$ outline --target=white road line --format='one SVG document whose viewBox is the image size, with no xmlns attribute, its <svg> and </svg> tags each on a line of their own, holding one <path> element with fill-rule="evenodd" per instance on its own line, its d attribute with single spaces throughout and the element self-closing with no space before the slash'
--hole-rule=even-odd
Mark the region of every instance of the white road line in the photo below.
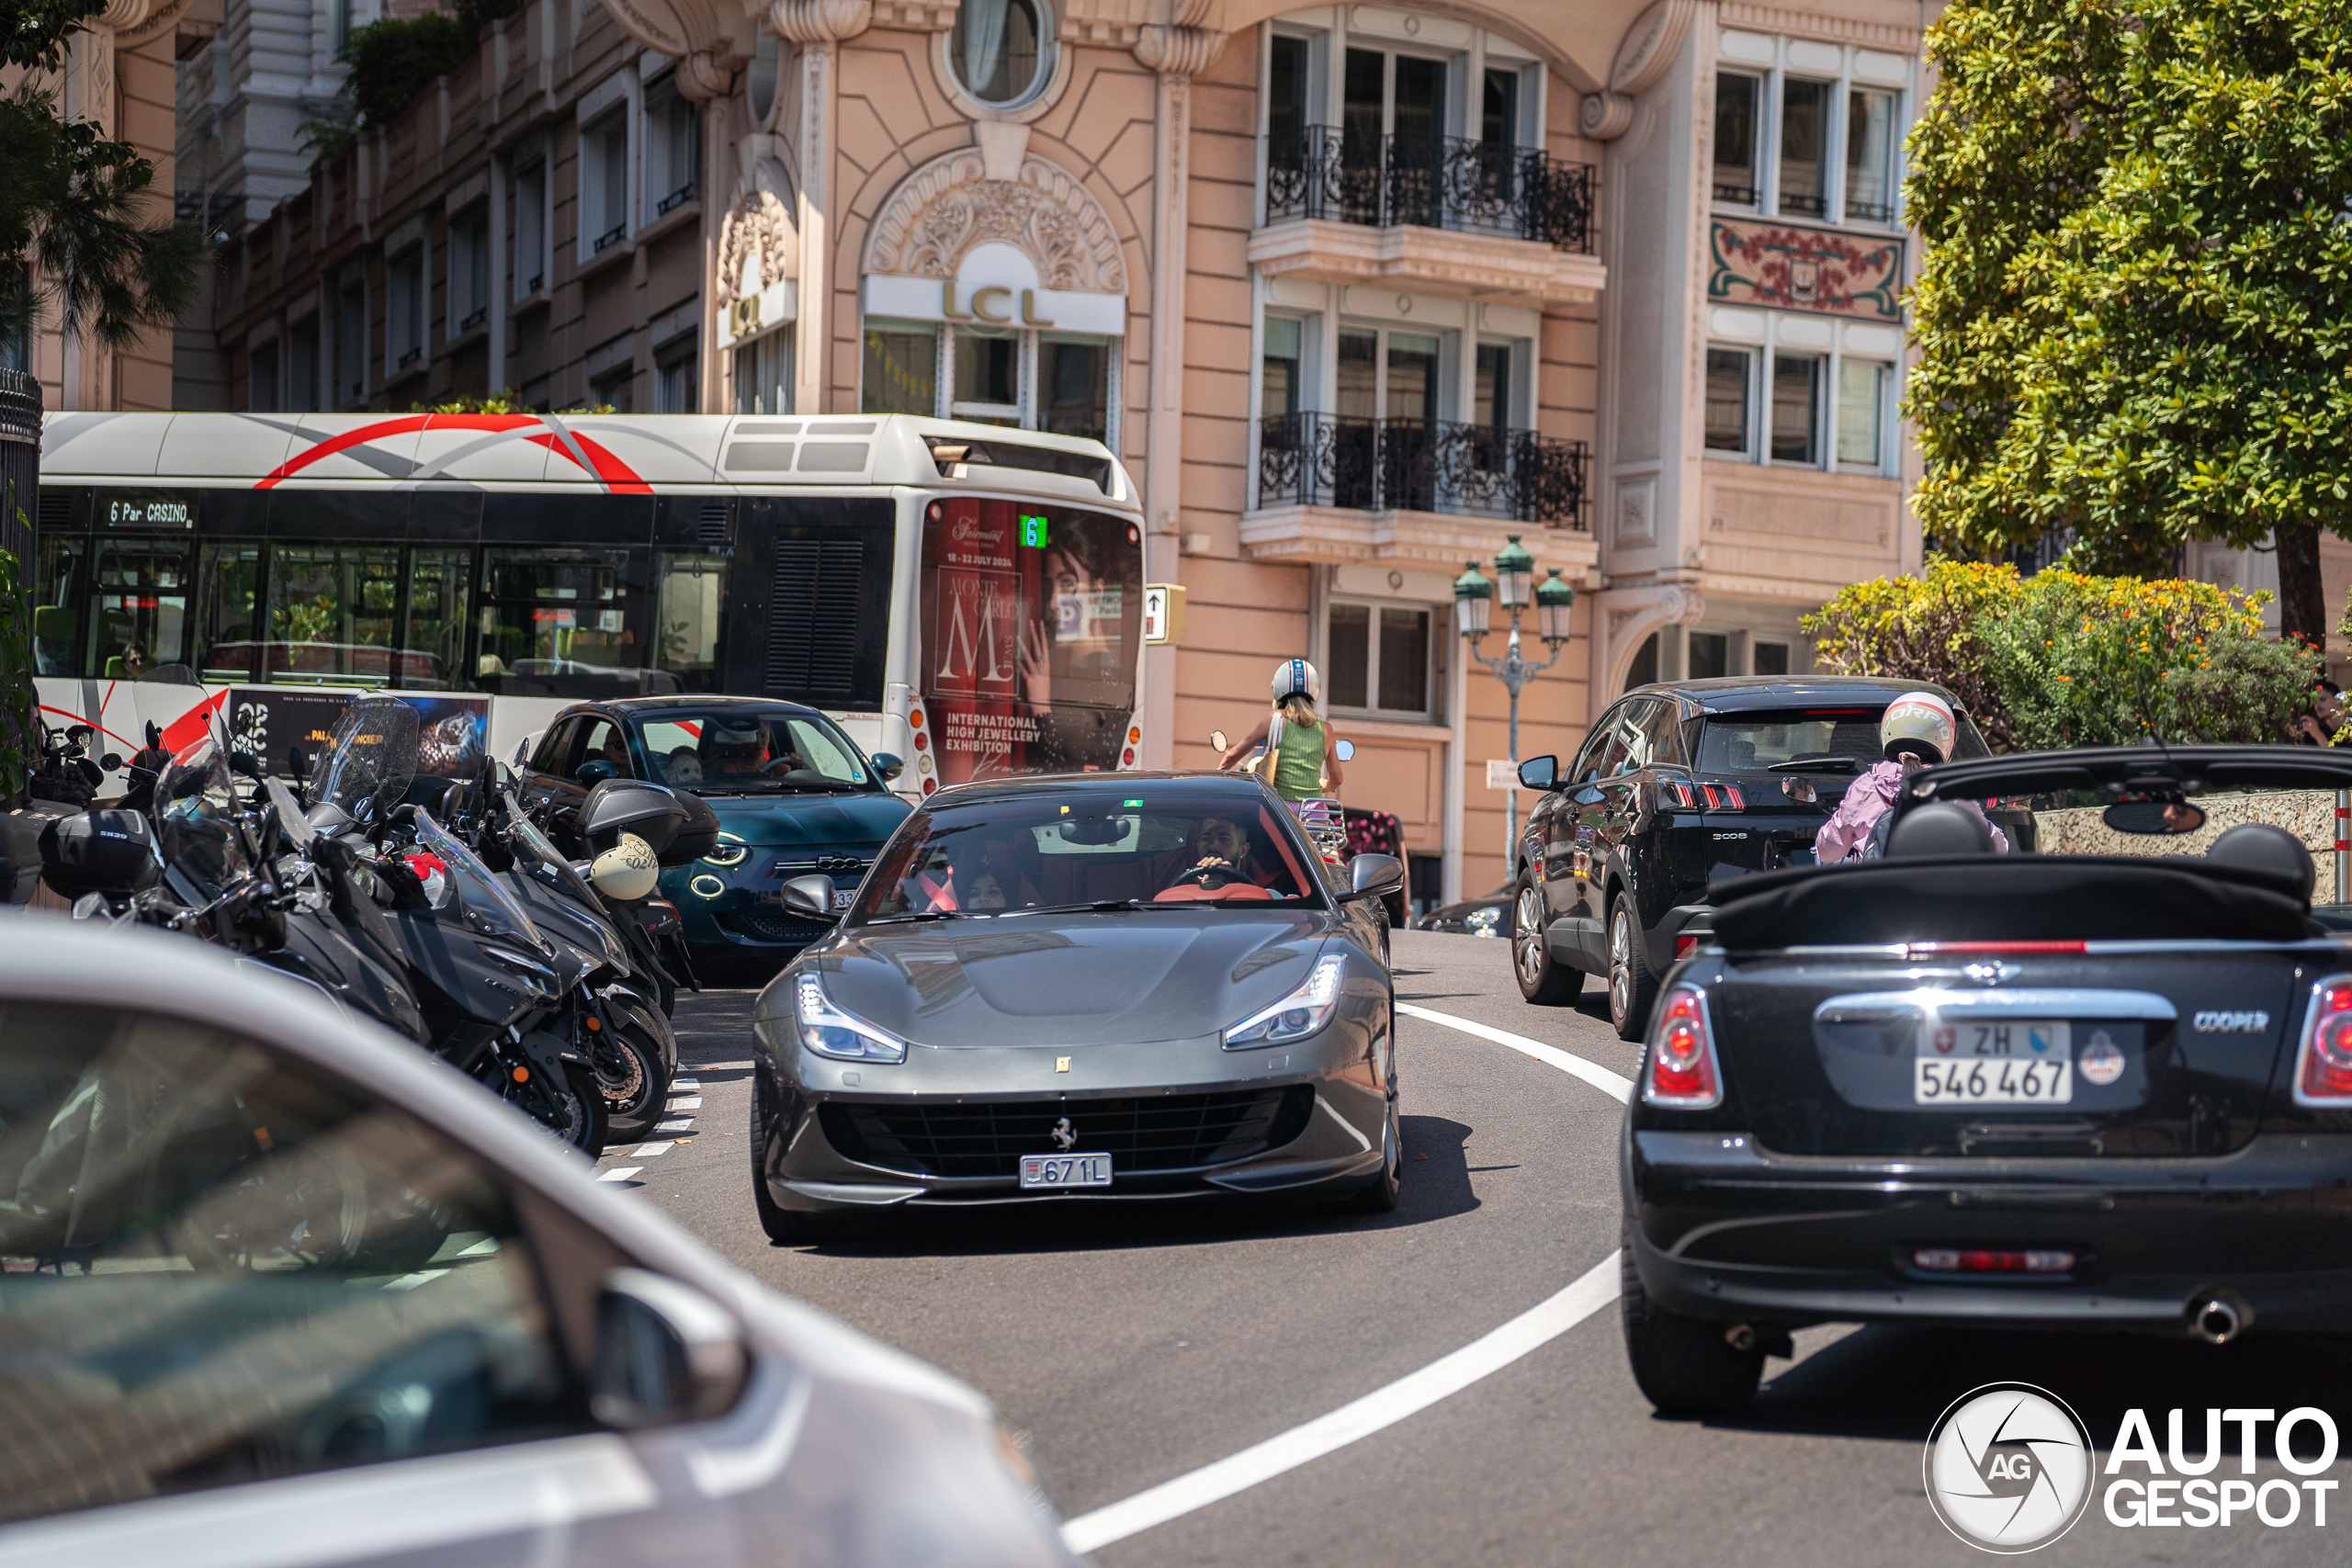
<svg viewBox="0 0 2352 1568">
<path fill-rule="evenodd" d="M 671 1086 L 673 1092 L 680 1090 L 697 1089 L 701 1087 L 697 1079 L 691 1077 L 674 1077 Z"/>
<path fill-rule="evenodd" d="M 672 1098 L 669 1101 L 667 1109 L 673 1111 L 696 1110 L 702 1106 L 702 1100 L 698 1097 Z"/>
<path fill-rule="evenodd" d="M 658 1133 L 668 1134 L 681 1134 L 691 1130 L 694 1124 L 693 1118 L 687 1117 L 671 1121 L 665 1121 L 658 1124 L 654 1130 Z"/>
<path fill-rule="evenodd" d="M 1069 1549 L 1081 1556 L 1214 1504 L 1402 1421 L 1540 1348 L 1617 1299 L 1620 1289 L 1620 1255 L 1615 1252 L 1556 1293 L 1478 1339 L 1339 1409 L 1219 1461 L 1066 1522 L 1062 1534 Z M 1626 1101 L 1634 1088 L 1630 1080 L 1576 1055 L 1516 1034 L 1414 1005 L 1398 1003 L 1398 1011 L 1521 1051 Z"/>
<path fill-rule="evenodd" d="M 620 1167 L 604 1170 L 596 1179 L 601 1181 L 613 1182 L 626 1180 L 639 1175 L 641 1167 Z"/>
<path fill-rule="evenodd" d="M 1064 1542 L 1074 1553 L 1086 1554 L 1244 1491 L 1402 1421 L 1534 1351 L 1609 1304 L 1619 1293 L 1619 1258 L 1614 1252 L 1560 1292 L 1500 1327 L 1414 1372 L 1288 1432 L 1066 1523 Z"/>
<path fill-rule="evenodd" d="M 1398 1002 L 1396 1011 L 1519 1050 L 1599 1088 L 1622 1102 L 1628 1101 L 1635 1087 L 1631 1080 L 1577 1055 L 1526 1037 L 1416 1005 Z"/>
<path fill-rule="evenodd" d="M 632 1157 L 644 1158 L 657 1156 L 667 1151 L 673 1145 L 669 1141 L 642 1144 L 634 1149 Z"/>
</svg>

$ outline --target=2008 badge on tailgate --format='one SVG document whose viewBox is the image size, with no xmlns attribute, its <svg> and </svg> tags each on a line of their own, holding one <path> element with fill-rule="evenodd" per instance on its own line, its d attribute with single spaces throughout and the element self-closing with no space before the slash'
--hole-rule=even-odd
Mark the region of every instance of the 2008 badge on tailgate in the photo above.
<svg viewBox="0 0 2352 1568">
<path fill-rule="evenodd" d="M 2070 1025 L 2064 1021 L 2011 1020 L 1954 1022 L 1931 1018 L 1920 1030 L 1915 1069 L 1915 1102 L 1923 1105 L 1962 1104 L 2064 1104 L 2071 1100 L 2072 1078 Z"/>
</svg>

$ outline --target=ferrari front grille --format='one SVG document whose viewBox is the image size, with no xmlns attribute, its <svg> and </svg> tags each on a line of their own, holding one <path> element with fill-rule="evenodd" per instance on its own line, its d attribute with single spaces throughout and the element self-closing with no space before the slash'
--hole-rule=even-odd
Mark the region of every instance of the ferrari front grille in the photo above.
<svg viewBox="0 0 2352 1568">
<path fill-rule="evenodd" d="M 949 1178 L 1012 1178 L 1022 1156 L 1060 1152 L 1057 1128 L 1069 1139 L 1069 1153 L 1110 1153 L 1114 1174 L 1182 1171 L 1228 1163 L 1287 1143 L 1303 1132 L 1313 1109 L 1313 1087 L 1296 1085 L 1283 1089 L 1110 1099 L 1063 1099 L 969 1103 L 826 1103 L 820 1113 L 822 1131 L 836 1149 L 852 1159 L 888 1169 Z"/>
</svg>

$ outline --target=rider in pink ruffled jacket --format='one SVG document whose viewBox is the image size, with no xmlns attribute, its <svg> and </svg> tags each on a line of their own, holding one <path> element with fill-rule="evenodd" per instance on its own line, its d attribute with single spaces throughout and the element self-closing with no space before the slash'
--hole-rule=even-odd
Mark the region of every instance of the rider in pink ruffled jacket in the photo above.
<svg viewBox="0 0 2352 1568">
<path fill-rule="evenodd" d="M 1958 728 L 1951 706 L 1934 693 L 1914 691 L 1891 702 L 1882 719 L 1881 736 L 1886 760 L 1863 772 L 1847 790 L 1836 812 L 1818 832 L 1814 844 L 1817 863 L 1826 864 L 1849 858 L 1871 858 L 1877 852 L 1871 846 L 1871 830 L 1889 809 L 1904 779 L 1914 772 L 1943 762 L 1951 753 Z M 2007 853 L 2009 845 L 1998 827 L 1987 821 L 1996 851 Z M 1973 802 L 1960 802 L 1970 809 L 1983 813 Z"/>
</svg>

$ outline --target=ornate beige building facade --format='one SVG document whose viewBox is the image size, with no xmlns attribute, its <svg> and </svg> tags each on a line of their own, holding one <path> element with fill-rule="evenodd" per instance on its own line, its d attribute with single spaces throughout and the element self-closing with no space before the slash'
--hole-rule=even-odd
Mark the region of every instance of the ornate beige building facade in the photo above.
<svg viewBox="0 0 2352 1568">
<path fill-rule="evenodd" d="M 223 251 L 217 293 L 218 382 L 186 387 L 189 406 L 378 409 L 512 385 L 531 406 L 752 412 L 927 412 L 1104 438 L 1132 468 L 1148 502 L 1148 578 L 1187 588 L 1183 642 L 1148 653 L 1147 758 L 1198 765 L 1212 728 L 1247 729 L 1276 661 L 1303 652 L 1321 665 L 1327 705 L 1360 749 L 1345 797 L 1398 816 L 1427 899 L 1489 889 L 1505 879 L 1506 802 L 1487 764 L 1507 755 L 1505 694 L 1453 632 L 1452 580 L 1513 536 L 1578 590 L 1572 639 L 1522 698 L 1521 754 L 1571 750 L 1609 698 L 1644 678 L 1805 670 L 1799 618 L 1843 583 L 1917 565 L 1913 456 L 1894 413 L 1905 350 L 1899 294 L 1917 258 L 1895 215 L 1902 136 L 1926 88 L 1911 0 L 1823 0 L 1786 10 L 1734 0 L 1457 0 L 1410 8 L 1240 0 L 532 0 L 398 122 L 373 130 L 251 219 Z M 198 80 L 223 124 L 238 93 L 226 56 L 181 67 Z"/>
</svg>

